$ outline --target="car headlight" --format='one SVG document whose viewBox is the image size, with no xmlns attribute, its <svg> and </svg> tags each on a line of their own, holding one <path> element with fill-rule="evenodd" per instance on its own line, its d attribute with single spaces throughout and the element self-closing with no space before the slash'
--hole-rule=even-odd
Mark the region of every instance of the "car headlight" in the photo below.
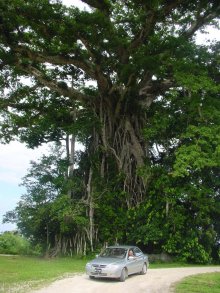
<svg viewBox="0 0 220 293">
<path fill-rule="evenodd" d="M 91 268 L 91 263 L 87 263 L 86 266 L 86 268 Z"/>
</svg>

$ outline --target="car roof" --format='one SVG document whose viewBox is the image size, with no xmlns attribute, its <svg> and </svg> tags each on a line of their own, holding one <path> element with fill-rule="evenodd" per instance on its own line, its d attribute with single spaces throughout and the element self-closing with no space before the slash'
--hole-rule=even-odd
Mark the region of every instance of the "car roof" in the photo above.
<svg viewBox="0 0 220 293">
<path fill-rule="evenodd" d="M 132 248 L 133 249 L 137 247 L 133 245 L 115 245 L 113 246 L 109 246 L 105 248 L 122 248 L 127 249 Z"/>
</svg>

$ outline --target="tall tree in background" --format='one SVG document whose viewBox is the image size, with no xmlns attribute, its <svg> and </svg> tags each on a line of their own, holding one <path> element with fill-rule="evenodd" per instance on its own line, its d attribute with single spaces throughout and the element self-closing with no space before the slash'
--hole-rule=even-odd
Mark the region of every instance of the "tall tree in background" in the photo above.
<svg viewBox="0 0 220 293">
<path fill-rule="evenodd" d="M 86 145 L 87 164 L 83 172 L 87 202 L 89 207 L 90 233 L 91 240 L 95 235 L 94 210 L 97 201 L 100 201 L 96 216 L 101 218 L 100 213 L 106 211 L 106 219 L 115 218 L 112 223 L 119 228 L 116 238 L 124 239 L 126 230 L 123 222 L 117 215 L 125 216 L 124 211 L 139 208 L 140 204 L 149 201 L 158 201 L 160 214 L 168 218 L 176 203 L 185 204 L 190 196 L 192 187 L 178 190 L 180 184 L 187 186 L 188 181 L 192 179 L 191 185 L 203 187 L 209 184 L 204 175 L 206 170 L 215 176 L 219 165 L 219 83 L 218 60 L 219 44 L 214 44 L 204 47 L 195 45 L 195 36 L 197 31 L 205 29 L 207 25 L 215 25 L 219 16 L 220 8 L 218 1 L 168 1 L 164 0 L 146 1 L 141 0 L 129 1 L 106 1 L 81 0 L 89 5 L 87 11 L 81 11 L 75 7 L 67 8 L 58 1 L 43 0 L 39 1 L 10 0 L 0 2 L 0 56 L 2 97 L 0 101 L 2 114 L 1 127 L 2 140 L 9 141 L 16 137 L 33 147 L 47 141 L 66 139 L 66 135 L 73 134 Z M 106 233 L 103 221 L 99 227 L 104 239 L 113 233 L 110 227 Z M 214 179 L 213 184 L 203 194 L 216 194 Z M 169 229 L 175 229 L 177 224 L 171 221 Z"/>
<path fill-rule="evenodd" d="M 4 219 L 5 222 L 10 221 L 16 223 L 20 232 L 30 240 L 32 244 L 40 246 L 47 256 L 54 256 L 58 254 L 71 254 L 75 253 L 86 254 L 86 246 L 89 241 L 89 222 L 86 216 L 86 207 L 81 197 L 77 198 L 72 198 L 67 194 L 69 189 L 69 183 L 66 177 L 67 164 L 67 160 L 63 158 L 63 147 L 57 146 L 52 148 L 50 153 L 46 156 L 44 155 L 36 162 L 32 161 L 29 169 L 21 184 L 26 188 L 26 193 L 22 196 L 15 209 L 6 213 Z M 74 188 L 76 194 L 77 190 Z M 75 175 L 75 181 L 77 180 Z"/>
</svg>

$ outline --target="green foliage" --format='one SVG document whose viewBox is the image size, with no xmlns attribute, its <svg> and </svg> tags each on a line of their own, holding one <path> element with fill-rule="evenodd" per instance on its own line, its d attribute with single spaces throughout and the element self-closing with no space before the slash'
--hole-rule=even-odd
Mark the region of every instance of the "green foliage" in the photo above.
<svg viewBox="0 0 220 293">
<path fill-rule="evenodd" d="M 99 224 L 98 226 L 100 230 L 100 241 L 109 243 L 107 244 L 123 243 L 127 238 L 125 234 L 127 229 L 128 222 L 126 218 L 126 211 L 123 205 L 124 205 L 123 200 L 126 195 L 123 192 L 117 191 L 112 192 L 108 191 L 102 195 L 101 200 L 97 203 L 96 216 L 96 220 Z"/>
<path fill-rule="evenodd" d="M 202 245 L 198 243 L 198 239 L 196 238 L 192 240 L 187 242 L 184 246 L 181 252 L 180 257 L 181 258 L 185 261 L 195 263 L 208 263 L 211 261 L 209 252 L 205 250 L 205 249 Z"/>
<path fill-rule="evenodd" d="M 74 229 L 75 231 L 77 226 L 79 229 L 83 229 L 84 227 L 88 226 L 88 220 L 84 215 L 84 213 L 85 207 L 82 202 L 76 201 L 75 201 L 68 196 L 67 195 L 63 195 L 56 198 L 50 208 L 50 217 L 51 221 L 58 224 L 59 226 L 59 230 L 60 232 L 66 234 L 73 233 Z"/>
<path fill-rule="evenodd" d="M 165 251 L 169 253 L 177 256 L 178 260 L 189 263 L 193 263 L 204 264 L 210 263 L 212 260 L 210 254 L 203 245 L 199 244 L 199 240 L 197 237 L 193 238 L 193 233 L 184 239 L 180 233 L 175 233 L 167 242 L 164 246 Z"/>
<path fill-rule="evenodd" d="M 26 255 L 31 254 L 31 246 L 29 241 L 20 235 L 19 234 L 15 234 L 11 232 L 4 232 L 4 233 L 0 235 L 0 254 L 13 254 Z"/>
<path fill-rule="evenodd" d="M 186 141 L 176 152 L 176 156 L 177 158 L 174 165 L 174 176 L 189 176 L 193 172 L 199 171 L 202 169 L 207 168 L 218 167 L 220 164 L 220 154 L 219 150 L 220 138 L 220 127 L 217 125 L 213 125 L 209 126 L 188 126 L 186 133 L 182 135 L 182 139 Z"/>
</svg>

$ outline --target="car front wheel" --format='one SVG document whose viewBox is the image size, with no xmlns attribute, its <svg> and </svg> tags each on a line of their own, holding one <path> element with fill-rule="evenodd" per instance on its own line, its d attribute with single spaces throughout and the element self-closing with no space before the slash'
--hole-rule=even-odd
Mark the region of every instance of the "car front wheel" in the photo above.
<svg viewBox="0 0 220 293">
<path fill-rule="evenodd" d="M 144 263 L 142 269 L 141 274 L 144 275 L 147 273 L 147 268 L 146 263 Z"/>
<path fill-rule="evenodd" d="M 124 282 L 127 276 L 126 270 L 124 267 L 121 272 L 120 281 L 123 282 Z"/>
</svg>

